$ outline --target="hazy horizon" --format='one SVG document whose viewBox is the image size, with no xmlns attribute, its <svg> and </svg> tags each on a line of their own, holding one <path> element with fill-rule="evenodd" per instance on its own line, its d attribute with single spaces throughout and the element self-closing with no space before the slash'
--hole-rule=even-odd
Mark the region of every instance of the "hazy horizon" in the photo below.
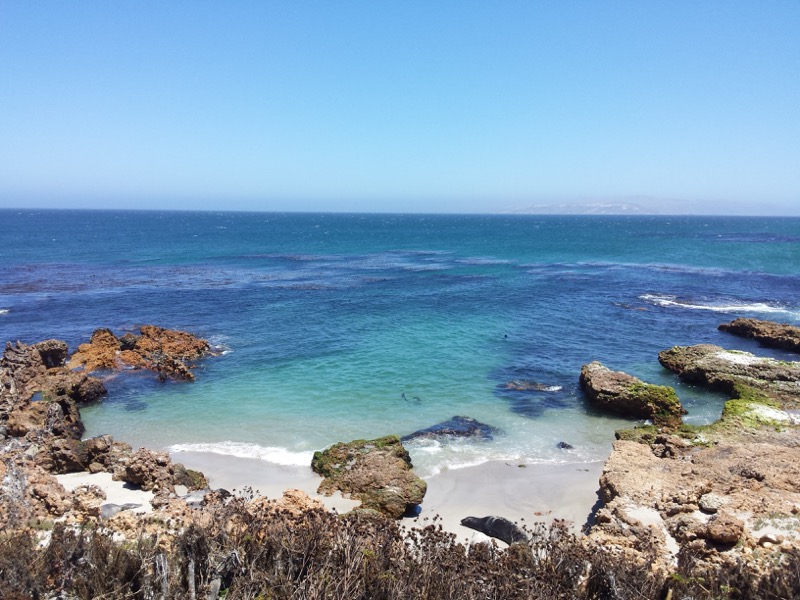
<svg viewBox="0 0 800 600">
<path fill-rule="evenodd" d="M 37 3 L 9 0 L 0 5 L 0 208 L 99 208 L 302 212 L 698 214 L 800 216 L 800 2 L 729 3 L 720 1 L 665 6 L 620 0 L 600 4 L 550 3 L 405 2 L 396 4 L 291 2 L 189 3 Z"/>
</svg>

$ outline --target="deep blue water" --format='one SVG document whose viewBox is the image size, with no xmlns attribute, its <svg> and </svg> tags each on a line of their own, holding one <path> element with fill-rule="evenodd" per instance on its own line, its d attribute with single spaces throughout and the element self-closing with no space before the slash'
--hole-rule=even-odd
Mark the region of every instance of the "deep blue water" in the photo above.
<svg viewBox="0 0 800 600">
<path fill-rule="evenodd" d="M 718 324 L 742 315 L 800 323 L 800 219 L 676 217 L 377 215 L 0 210 L 0 339 L 32 342 L 52 337 L 65 339 L 73 349 L 100 326 L 120 332 L 147 323 L 189 330 L 225 348 L 225 355 L 203 361 L 194 384 L 160 384 L 144 374 L 129 373 L 109 381 L 110 396 L 83 411 L 89 435 L 108 432 L 135 445 L 213 450 L 283 462 L 307 463 L 312 451 L 339 440 L 409 433 L 457 414 L 470 416 L 502 429 L 493 441 L 445 444 L 411 442 L 412 456 L 423 472 L 495 458 L 528 462 L 601 459 L 622 421 L 596 414 L 586 408 L 576 384 L 581 364 L 595 359 L 653 382 L 676 385 L 695 423 L 717 418 L 723 399 L 678 384 L 657 362 L 657 352 L 676 344 L 708 343 L 776 355 L 716 330 Z M 513 392 L 502 389 L 512 379 L 534 380 L 554 391 Z M 561 440 L 576 447 L 567 453 L 554 447 Z"/>
</svg>

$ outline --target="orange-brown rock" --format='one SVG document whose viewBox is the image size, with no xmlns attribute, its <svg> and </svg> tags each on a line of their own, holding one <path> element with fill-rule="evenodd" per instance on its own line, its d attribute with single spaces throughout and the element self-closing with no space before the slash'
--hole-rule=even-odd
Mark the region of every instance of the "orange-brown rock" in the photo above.
<svg viewBox="0 0 800 600">
<path fill-rule="evenodd" d="M 744 524 L 741 520 L 726 512 L 721 512 L 709 520 L 705 532 L 705 537 L 712 542 L 724 545 L 731 545 L 737 543 L 744 532 Z"/>
<path fill-rule="evenodd" d="M 140 328 L 140 336 L 128 332 L 118 339 L 109 329 L 99 329 L 94 332 L 89 343 L 81 345 L 69 361 L 72 367 L 82 367 L 87 371 L 132 368 L 148 369 L 156 372 L 162 380 L 169 378 L 190 380 L 194 379 L 190 362 L 212 353 L 209 343 L 186 332 L 167 329 L 151 325 L 145 325 Z"/>
</svg>

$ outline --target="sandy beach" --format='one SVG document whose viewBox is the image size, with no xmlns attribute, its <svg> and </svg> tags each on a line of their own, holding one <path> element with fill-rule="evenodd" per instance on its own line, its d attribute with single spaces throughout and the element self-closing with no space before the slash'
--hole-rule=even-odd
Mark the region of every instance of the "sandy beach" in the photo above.
<svg viewBox="0 0 800 600">
<path fill-rule="evenodd" d="M 418 517 L 404 519 L 404 524 L 410 526 L 425 526 L 436 516 L 444 529 L 469 542 L 485 539 L 483 535 L 461 525 L 463 517 L 497 515 L 525 524 L 563 519 L 577 532 L 588 519 L 597 500 L 598 481 L 603 467 L 603 462 L 555 464 L 528 464 L 524 466 L 502 462 L 488 462 L 477 466 L 444 471 L 427 479 L 428 489 Z M 278 465 L 257 459 L 243 458 L 203 452 L 181 452 L 172 454 L 173 460 L 205 474 L 212 488 L 223 488 L 240 493 L 247 487 L 268 498 L 280 498 L 285 489 L 296 488 L 321 501 L 330 509 L 345 513 L 359 503 L 338 494 L 330 497 L 319 495 L 316 491 L 321 479 L 310 467 Z"/>
</svg>

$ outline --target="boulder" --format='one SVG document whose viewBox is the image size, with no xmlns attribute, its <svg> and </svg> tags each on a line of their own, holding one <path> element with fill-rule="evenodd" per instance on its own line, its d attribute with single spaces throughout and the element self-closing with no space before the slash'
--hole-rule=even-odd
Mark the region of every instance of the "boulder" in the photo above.
<svg viewBox="0 0 800 600">
<path fill-rule="evenodd" d="M 74 511 L 78 513 L 78 516 L 84 519 L 99 519 L 101 515 L 101 505 L 106 498 L 106 494 L 99 486 L 91 484 L 85 484 L 77 487 L 73 492 L 72 506 Z"/>
<path fill-rule="evenodd" d="M 411 434 L 401 437 L 403 442 L 419 438 L 440 438 L 444 437 L 467 438 L 474 438 L 484 440 L 492 440 L 494 434 L 500 432 L 497 428 L 478 421 L 470 417 L 460 416 L 455 416 L 448 420 L 417 431 Z"/>
<path fill-rule="evenodd" d="M 205 476 L 201 472 L 186 468 L 182 463 L 173 463 L 173 481 L 174 485 L 182 485 L 191 491 L 196 491 L 203 490 L 208 488 L 208 482 Z"/>
<path fill-rule="evenodd" d="M 763 320 L 748 318 L 737 318 L 730 323 L 718 325 L 719 330 L 746 338 L 755 339 L 764 346 L 774 348 L 783 349 L 800 354 L 800 327 Z"/>
<path fill-rule="evenodd" d="M 347 443 L 338 443 L 327 449 L 315 453 L 312 462 L 312 469 L 324 478 L 318 489 L 319 493 L 330 495 L 337 490 L 348 496 L 361 501 L 361 508 L 376 510 L 393 518 L 398 518 L 421 503 L 427 490 L 426 482 L 413 474 L 411 460 L 399 437 L 394 435 L 372 440 L 358 440 Z"/>
<path fill-rule="evenodd" d="M 124 468 L 114 472 L 123 480 L 137 486 L 146 491 L 163 492 L 174 492 L 174 469 L 171 460 L 166 452 L 157 452 L 142 448 L 133 453 Z"/>
<path fill-rule="evenodd" d="M 85 471 L 89 463 L 85 446 L 81 441 L 68 437 L 50 437 L 45 439 L 36 457 L 36 462 L 48 472 L 58 474 Z"/>
<path fill-rule="evenodd" d="M 600 409 L 633 418 L 651 419 L 656 426 L 673 429 L 681 425 L 682 421 L 681 415 L 685 413 L 672 387 L 648 384 L 633 376 L 625 373 L 612 371 L 595 360 L 594 362 L 582 366 L 580 376 L 580 385 L 590 403 Z"/>
<path fill-rule="evenodd" d="M 717 512 L 725 504 L 725 500 L 723 497 L 713 493 L 708 493 L 701 496 L 698 503 L 700 509 L 704 512 L 712 514 Z"/>
<path fill-rule="evenodd" d="M 706 539 L 714 543 L 722 545 L 732 545 L 737 543 L 744 533 L 744 524 L 741 520 L 726 512 L 720 511 L 708 521 L 706 528 L 705 535 Z"/>
</svg>

